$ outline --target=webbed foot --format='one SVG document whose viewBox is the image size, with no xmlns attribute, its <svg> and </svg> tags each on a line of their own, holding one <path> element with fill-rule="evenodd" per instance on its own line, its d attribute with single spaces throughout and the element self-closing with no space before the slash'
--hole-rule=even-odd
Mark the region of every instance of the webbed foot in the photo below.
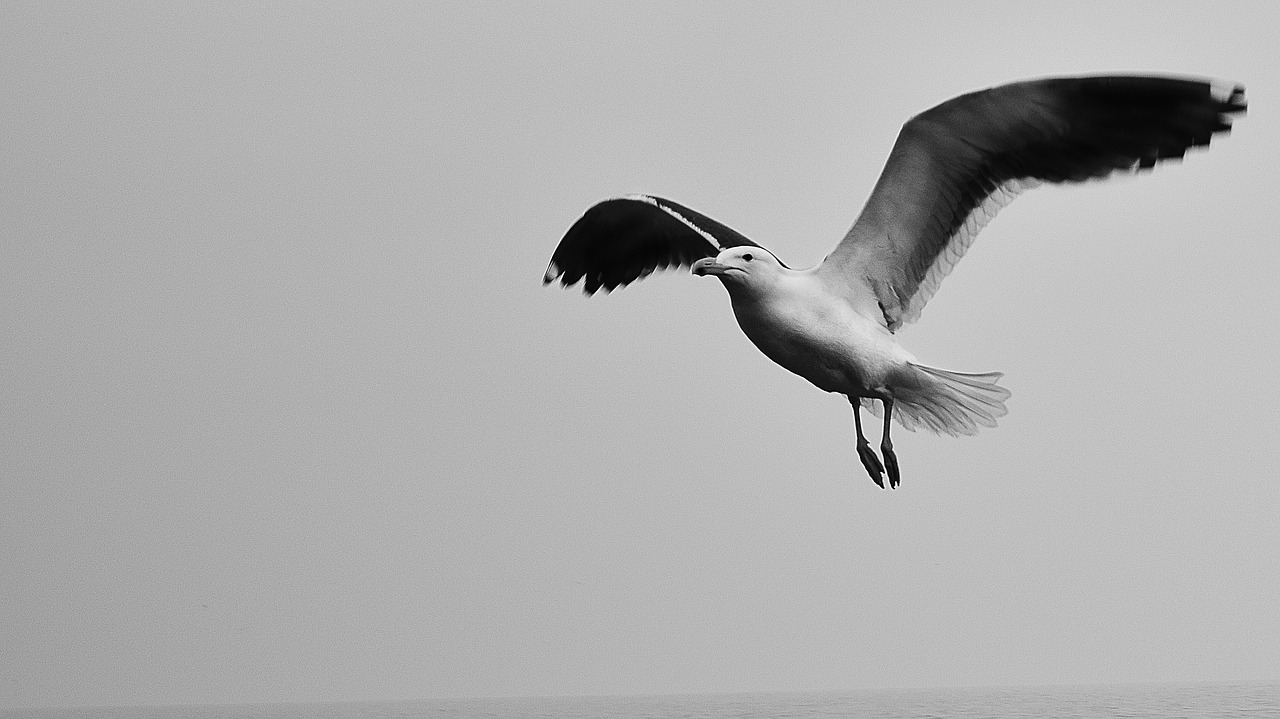
<svg viewBox="0 0 1280 719">
<path fill-rule="evenodd" d="M 881 448 L 884 459 L 884 464 L 886 468 L 889 480 L 890 488 L 896 489 L 900 482 L 900 477 L 898 461 L 894 452 L 890 444 L 882 444 Z"/>
<path fill-rule="evenodd" d="M 885 469 L 869 444 L 864 441 L 859 443 L 858 448 L 858 453 L 862 463 L 873 481 L 882 489 L 885 487 L 883 477 Z M 896 458 L 894 461 L 894 474 L 891 475 L 891 483 L 896 475 Z"/>
</svg>

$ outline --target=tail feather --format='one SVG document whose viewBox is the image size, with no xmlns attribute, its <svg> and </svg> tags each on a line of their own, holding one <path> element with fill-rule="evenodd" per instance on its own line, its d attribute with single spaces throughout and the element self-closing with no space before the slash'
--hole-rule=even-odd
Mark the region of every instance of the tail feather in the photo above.
<svg viewBox="0 0 1280 719">
<path fill-rule="evenodd" d="M 1003 373 L 959 373 L 911 363 L 890 385 L 894 398 L 894 416 L 908 431 L 923 427 L 937 433 L 956 435 L 974 435 L 980 426 L 995 427 L 997 418 L 1008 414 L 1004 403 L 1011 395 L 1010 391 L 998 385 Z M 877 415 L 882 414 L 874 401 L 864 398 L 861 403 Z"/>
<path fill-rule="evenodd" d="M 946 384 L 945 389 L 962 397 L 961 401 L 969 404 L 976 403 L 986 410 L 992 420 L 999 416 L 1003 416 L 1007 411 L 1002 402 L 1009 397 L 1010 393 L 1002 388 L 997 387 L 1000 392 L 993 394 L 991 388 L 1002 375 L 995 373 L 993 378 L 984 384 L 977 385 L 962 381 L 954 384 Z"/>
</svg>

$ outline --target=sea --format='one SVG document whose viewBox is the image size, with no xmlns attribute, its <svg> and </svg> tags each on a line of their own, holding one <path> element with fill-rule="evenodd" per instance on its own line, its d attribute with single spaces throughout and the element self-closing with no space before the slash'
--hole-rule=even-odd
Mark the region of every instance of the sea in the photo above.
<svg viewBox="0 0 1280 719">
<path fill-rule="evenodd" d="M 652 696 L 613 696 L 414 700 L 410 701 L 69 708 L 0 710 L 0 719 L 761 719 L 845 717 L 872 719 L 939 719 L 950 718 L 1019 719 L 1042 718 L 1067 719 L 1135 718 L 1180 719 L 1280 719 L 1280 681 L 1273 683 L 1202 683 L 877 690 L 838 692 L 751 693 Z"/>
</svg>

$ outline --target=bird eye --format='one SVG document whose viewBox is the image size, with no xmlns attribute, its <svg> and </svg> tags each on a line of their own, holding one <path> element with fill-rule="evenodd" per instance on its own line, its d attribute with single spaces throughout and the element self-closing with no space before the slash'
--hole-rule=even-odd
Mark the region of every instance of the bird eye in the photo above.
<svg viewBox="0 0 1280 719">
<path fill-rule="evenodd" d="M 743 259 L 748 262 L 753 260 L 753 255 L 749 253 L 743 255 Z"/>
</svg>

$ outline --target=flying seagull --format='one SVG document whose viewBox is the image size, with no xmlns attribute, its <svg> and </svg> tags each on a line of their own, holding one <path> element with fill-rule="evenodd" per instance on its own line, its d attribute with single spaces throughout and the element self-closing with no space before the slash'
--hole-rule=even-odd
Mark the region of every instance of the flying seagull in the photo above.
<svg viewBox="0 0 1280 719">
<path fill-rule="evenodd" d="M 863 211 L 831 254 L 814 268 L 792 270 L 769 251 L 729 227 L 661 196 L 637 195 L 605 200 L 590 208 L 565 234 L 546 269 L 544 284 L 559 279 L 566 288 L 582 280 L 586 294 L 612 290 L 667 267 L 691 266 L 694 275 L 715 275 L 727 289 L 740 328 L 766 356 L 825 391 L 846 395 L 853 408 L 859 458 L 876 485 L 897 488 L 901 476 L 890 438 L 890 421 L 896 418 L 908 431 L 919 427 L 952 435 L 971 435 L 1004 415 L 1009 391 L 997 384 L 1002 373 L 959 373 L 922 365 L 896 341 L 895 331 L 915 319 L 984 226 L 1019 193 L 1041 183 L 1081 182 L 1122 172 L 1146 170 L 1230 131 L 1232 116 L 1246 111 L 1243 87 L 1169 77 L 1103 76 L 1036 79 L 999 86 L 955 97 L 906 121 Z M 859 406 L 883 417 L 881 462 L 863 434 Z"/>
</svg>

